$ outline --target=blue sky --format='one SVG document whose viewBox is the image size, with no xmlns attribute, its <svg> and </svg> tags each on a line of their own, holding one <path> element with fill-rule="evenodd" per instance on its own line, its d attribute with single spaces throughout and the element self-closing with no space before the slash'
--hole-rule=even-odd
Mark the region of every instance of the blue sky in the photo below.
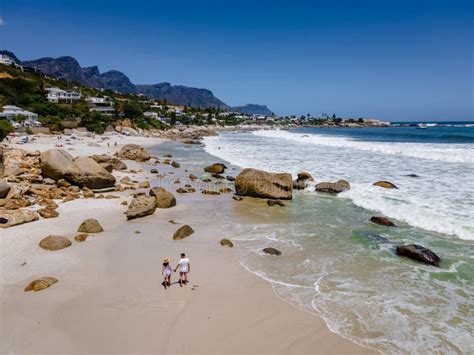
<svg viewBox="0 0 474 355">
<path fill-rule="evenodd" d="M 116 69 L 126 73 L 134 83 L 153 83 L 165 81 L 177 84 L 207 88 L 229 105 L 252 103 L 266 104 L 278 114 L 335 113 L 342 117 L 373 117 L 395 120 L 474 120 L 473 27 L 473 0 L 406 0 L 248 1 L 200 0 L 150 1 L 0 0 L 0 48 L 12 50 L 21 60 L 47 56 L 71 55 L 78 59 L 82 66 L 98 65 L 101 71 Z"/>
</svg>

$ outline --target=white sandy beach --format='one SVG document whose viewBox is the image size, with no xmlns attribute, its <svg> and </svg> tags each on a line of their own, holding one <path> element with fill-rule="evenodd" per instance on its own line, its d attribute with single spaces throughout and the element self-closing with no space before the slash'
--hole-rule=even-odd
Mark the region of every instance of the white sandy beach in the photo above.
<svg viewBox="0 0 474 355">
<path fill-rule="evenodd" d="M 130 191 L 109 193 L 122 197 L 118 199 L 79 199 L 59 205 L 59 216 L 0 230 L 0 290 L 1 294 L 0 353 L 7 353 L 221 353 L 278 353 L 359 354 L 371 352 L 329 331 L 323 320 L 276 297 L 269 283 L 246 271 L 239 263 L 239 243 L 231 249 L 222 247 L 218 241 L 223 238 L 232 239 L 221 222 L 213 219 L 216 209 L 234 209 L 235 204 L 251 204 L 255 201 L 234 202 L 229 193 L 211 197 L 197 192 L 193 194 L 178 194 L 171 190 L 177 199 L 177 206 L 169 209 L 158 209 L 153 215 L 126 222 L 122 200 L 131 200 Z M 136 143 L 146 147 L 157 145 L 164 140 L 139 137 L 112 138 L 102 143 L 98 137 L 71 141 L 72 145 L 63 146 L 74 156 L 113 153 L 125 144 Z M 191 261 L 190 283 L 181 289 L 177 283 L 165 291 L 161 285 L 161 265 L 163 257 L 170 256 L 174 267 L 180 252 L 186 252 Z M 80 223 L 87 218 L 97 218 L 105 230 L 81 243 L 72 240 Z M 47 251 L 37 247 L 40 239 L 53 234 L 62 235 L 73 241 L 72 247 L 57 251 Z M 126 162 L 129 168 L 145 170 L 135 174 L 127 172 L 113 172 L 116 177 L 128 176 L 138 181 L 151 180 L 151 163 Z M 33 279 L 49 275 L 58 279 L 59 283 L 39 292 L 23 292 L 24 287 Z M 171 237 L 180 225 L 170 224 L 169 220 L 189 224 L 196 232 L 182 241 L 173 241 Z M 57 143 L 56 138 L 39 138 L 36 142 L 18 146 L 23 149 L 45 151 Z M 161 174 L 173 171 L 172 178 L 184 178 L 193 171 L 185 172 L 186 166 L 176 169 L 166 165 L 156 165 Z M 242 213 L 243 207 L 238 207 L 235 213 Z M 168 189 L 173 184 L 163 181 Z M 99 146 L 89 146 L 93 142 L 99 142 Z M 178 281 L 175 273 L 171 281 Z"/>
</svg>

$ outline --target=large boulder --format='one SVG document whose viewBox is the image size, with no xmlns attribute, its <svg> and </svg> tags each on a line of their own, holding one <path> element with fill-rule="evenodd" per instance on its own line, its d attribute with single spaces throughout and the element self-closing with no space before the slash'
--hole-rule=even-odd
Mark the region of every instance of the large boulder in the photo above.
<svg viewBox="0 0 474 355">
<path fill-rule="evenodd" d="M 342 192 L 350 189 L 350 185 L 348 181 L 344 180 L 339 180 L 336 182 L 323 182 L 319 183 L 315 186 L 315 190 L 319 192 L 327 193 L 329 194 L 336 195 Z"/>
<path fill-rule="evenodd" d="M 0 182 L 0 198 L 5 198 L 8 194 L 11 188 L 9 184 L 5 182 Z"/>
<path fill-rule="evenodd" d="M 103 231 L 103 228 L 97 219 L 91 218 L 84 220 L 81 224 L 78 229 L 78 232 L 85 233 L 98 233 Z"/>
<path fill-rule="evenodd" d="M 225 169 L 227 168 L 224 164 L 220 163 L 215 163 L 215 164 L 208 166 L 204 168 L 204 171 L 213 174 L 220 174 L 224 173 Z"/>
<path fill-rule="evenodd" d="M 125 214 L 128 220 L 139 218 L 150 215 L 154 213 L 157 207 L 157 202 L 154 196 L 149 197 L 144 195 L 139 195 L 141 196 L 134 197 L 131 202 Z"/>
<path fill-rule="evenodd" d="M 174 234 L 173 236 L 173 240 L 180 240 L 186 238 L 195 232 L 194 231 L 189 225 L 184 225 L 178 229 Z"/>
<path fill-rule="evenodd" d="M 282 199 L 287 200 L 292 199 L 292 186 L 293 188 L 291 174 L 287 173 L 272 173 L 250 168 L 242 170 L 235 180 L 235 186 L 236 194 L 239 195 L 271 199 Z"/>
<path fill-rule="evenodd" d="M 138 162 L 142 162 L 146 161 L 150 159 L 150 155 L 146 149 L 138 145 L 134 144 L 128 144 L 121 148 L 119 152 L 118 153 L 119 158 L 138 161 Z"/>
<path fill-rule="evenodd" d="M 176 198 L 171 193 L 160 187 L 155 187 L 151 189 L 150 190 L 149 195 L 155 197 L 156 199 L 156 204 L 157 208 L 168 208 L 176 206 Z"/>
<path fill-rule="evenodd" d="M 72 245 L 71 241 L 68 239 L 64 237 L 55 235 L 51 235 L 44 238 L 40 241 L 39 246 L 44 249 L 52 251 L 59 250 L 66 248 Z"/>
<path fill-rule="evenodd" d="M 94 159 L 87 157 L 80 157 L 74 160 L 72 156 L 67 152 L 61 149 L 51 149 L 41 154 L 41 168 L 43 177 L 53 179 L 57 181 L 63 179 L 72 184 L 82 187 L 86 187 L 94 189 L 99 189 L 114 186 L 115 182 L 115 177 L 106 170 L 98 163 Z"/>
<path fill-rule="evenodd" d="M 60 149 L 50 149 L 50 150 L 43 152 L 40 157 L 41 161 L 41 173 L 44 178 L 50 178 L 57 181 L 61 179 L 65 179 L 69 181 L 73 176 L 78 174 L 79 172 L 78 168 L 74 164 L 73 157 L 69 153 L 64 150 Z"/>
<path fill-rule="evenodd" d="M 32 222 L 38 220 L 39 216 L 35 213 L 31 211 L 25 210 L 12 210 L 0 209 L 0 228 L 6 228 L 17 225 Z"/>
<path fill-rule="evenodd" d="M 88 157 L 80 157 L 74 160 L 74 166 L 77 168 L 78 172 L 71 177 L 69 181 L 81 187 L 86 187 L 90 189 L 100 189 L 114 186 L 116 181 L 114 176 L 93 159 Z"/>
<path fill-rule="evenodd" d="M 388 181 L 378 181 L 373 184 L 373 186 L 376 186 L 388 189 L 398 189 L 398 187 L 394 184 Z"/>
<path fill-rule="evenodd" d="M 421 262 L 435 266 L 439 266 L 440 261 L 441 261 L 440 257 L 430 250 L 422 246 L 414 244 L 409 245 L 396 246 L 396 253 L 397 255 L 405 257 Z"/>
<path fill-rule="evenodd" d="M 42 277 L 40 278 L 35 280 L 29 283 L 24 290 L 26 292 L 30 291 L 34 291 L 36 292 L 45 289 L 58 282 L 59 281 L 55 278 L 51 277 Z"/>
</svg>

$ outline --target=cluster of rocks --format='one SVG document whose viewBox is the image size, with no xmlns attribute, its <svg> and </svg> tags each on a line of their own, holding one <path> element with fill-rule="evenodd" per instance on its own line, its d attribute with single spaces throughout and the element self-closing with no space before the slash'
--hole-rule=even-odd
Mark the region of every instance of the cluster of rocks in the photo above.
<svg viewBox="0 0 474 355">
<path fill-rule="evenodd" d="M 48 235 L 41 240 L 38 245 L 41 248 L 48 251 L 58 251 L 70 247 L 72 244 L 71 240 L 63 236 L 57 235 Z M 99 233 L 103 231 L 101 224 L 95 219 L 91 218 L 83 221 L 77 231 L 82 233 L 77 235 L 73 238 L 78 242 L 84 242 L 89 235 L 84 233 Z M 32 281 L 25 287 L 24 291 L 27 292 L 32 291 L 37 292 L 48 288 L 59 281 L 53 277 L 45 276 L 47 277 L 41 277 Z"/>
<path fill-rule="evenodd" d="M 122 191 L 127 189 L 150 188 L 149 181 L 138 182 L 125 177 L 116 185 L 116 178 L 112 174 L 113 170 L 122 171 L 126 170 L 127 166 L 119 157 L 140 162 L 148 160 L 150 156 L 147 150 L 137 145 L 126 145 L 114 156 L 104 155 L 94 155 L 90 157 L 73 157 L 66 151 L 62 149 L 51 149 L 44 152 L 28 152 L 21 149 L 5 148 L 0 149 L 0 172 L 4 178 L 0 182 L 0 228 L 5 228 L 38 220 L 40 218 L 54 218 L 59 216 L 57 210 L 59 201 L 66 202 L 81 198 L 118 198 L 118 196 L 110 195 L 104 196 L 101 192 Z"/>
<path fill-rule="evenodd" d="M 125 213 L 127 220 L 139 218 L 153 214 L 157 208 L 170 208 L 176 206 L 176 200 L 174 196 L 163 188 L 159 187 L 155 187 L 150 189 L 149 194 L 147 195 L 143 193 L 136 194 L 133 198 Z"/>
</svg>

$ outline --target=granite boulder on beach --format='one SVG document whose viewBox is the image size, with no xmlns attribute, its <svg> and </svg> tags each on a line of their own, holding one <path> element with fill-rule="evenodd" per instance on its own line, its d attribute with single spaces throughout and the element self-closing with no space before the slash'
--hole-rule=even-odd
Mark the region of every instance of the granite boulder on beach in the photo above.
<svg viewBox="0 0 474 355">
<path fill-rule="evenodd" d="M 34 212 L 27 210 L 12 210 L 0 209 L 0 228 L 6 228 L 21 224 L 35 221 L 39 219 L 39 215 Z"/>
<path fill-rule="evenodd" d="M 291 174 L 287 173 L 272 173 L 260 170 L 249 168 L 247 168 L 242 170 L 235 180 L 235 190 L 237 195 L 271 199 L 277 199 L 288 200 L 292 199 L 292 192 L 293 184 Z"/>
<path fill-rule="evenodd" d="M 155 187 L 151 189 L 150 188 L 149 194 L 150 196 L 154 196 L 156 200 L 156 204 L 157 208 L 170 208 L 176 206 L 176 199 L 173 194 L 172 194 L 163 188 L 159 187 Z"/>
<path fill-rule="evenodd" d="M 137 195 L 139 196 L 134 197 L 131 202 L 125 214 L 128 220 L 130 220 L 143 217 L 154 213 L 157 207 L 157 202 L 155 197 L 153 196 Z"/>
<path fill-rule="evenodd" d="M 85 233 L 98 233 L 103 232 L 103 228 L 98 220 L 93 218 L 89 218 L 89 219 L 84 220 L 81 224 L 78 229 L 78 232 Z"/>
<path fill-rule="evenodd" d="M 148 161 L 151 158 L 149 152 L 144 148 L 139 145 L 135 144 L 128 144 L 123 147 L 122 147 L 118 153 L 118 157 L 124 159 L 132 160 L 140 162 Z"/>
<path fill-rule="evenodd" d="M 194 231 L 189 225 L 183 225 L 175 232 L 172 239 L 175 240 L 180 240 L 188 237 L 195 232 Z"/>
<path fill-rule="evenodd" d="M 92 189 L 100 189 L 114 186 L 115 182 L 115 178 L 111 173 L 106 170 L 93 159 L 88 157 L 80 157 L 75 159 L 67 152 L 61 149 L 51 149 L 41 154 L 41 170 L 43 177 L 53 179 L 57 181 L 63 179 L 71 184 Z"/>
<path fill-rule="evenodd" d="M 51 277 L 42 277 L 40 278 L 35 280 L 29 283 L 24 290 L 26 292 L 32 291 L 36 292 L 45 289 L 58 282 L 59 281 L 55 278 Z"/>
<path fill-rule="evenodd" d="M 215 174 L 220 174 L 224 173 L 225 169 L 227 168 L 226 165 L 225 165 L 221 163 L 216 163 L 214 164 L 213 164 L 204 168 L 204 171 L 208 173 Z"/>
<path fill-rule="evenodd" d="M 55 235 L 51 235 L 44 238 L 40 241 L 39 246 L 43 249 L 47 250 L 52 251 L 60 250 L 68 247 L 72 244 L 70 240 L 62 236 Z"/>
</svg>

